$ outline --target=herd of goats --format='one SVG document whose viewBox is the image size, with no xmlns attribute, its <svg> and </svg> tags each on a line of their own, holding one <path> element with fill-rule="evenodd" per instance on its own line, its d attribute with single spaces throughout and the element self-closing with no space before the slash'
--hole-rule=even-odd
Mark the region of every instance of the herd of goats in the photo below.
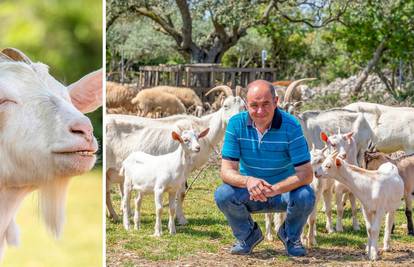
<svg viewBox="0 0 414 267">
<path fill-rule="evenodd" d="M 275 82 L 274 86 L 279 98 L 279 107 L 297 118 L 301 125 L 311 151 L 311 164 L 314 170 L 312 186 L 315 191 L 317 204 L 322 199 L 326 217 L 326 229 L 328 233 L 343 231 L 342 221 L 345 201 L 350 200 L 352 211 L 353 230 L 359 230 L 356 199 L 361 203 L 368 239 L 366 251 L 370 260 L 378 259 L 378 239 L 383 217 L 386 215 L 383 250 L 390 250 L 390 235 L 393 229 L 394 214 L 404 197 L 406 206 L 405 211 L 409 236 L 414 234 L 412 215 L 412 197 L 414 190 L 414 142 L 414 107 L 394 107 L 364 102 L 356 102 L 340 108 L 299 112 L 301 100 L 300 84 L 313 79 L 307 78 L 302 80 Z M 143 196 L 149 193 L 155 194 L 156 220 L 154 236 L 161 236 L 162 193 L 169 192 L 169 233 L 175 234 L 175 216 L 179 224 L 187 224 L 183 211 L 185 183 L 190 172 L 203 166 L 216 146 L 222 142 L 227 124 L 231 117 L 245 109 L 244 97 L 247 91 L 237 85 L 235 92 L 226 85 L 217 86 L 207 92 L 205 96 L 215 93 L 215 98 L 208 103 L 203 103 L 197 94 L 190 88 L 159 86 L 138 91 L 125 85 L 107 82 L 106 146 L 106 202 L 110 217 L 115 220 L 120 220 L 113 208 L 110 196 L 110 185 L 116 183 L 120 185 L 122 198 L 121 205 L 124 228 L 129 230 L 130 200 L 132 190 L 136 190 L 134 224 L 135 230 L 140 228 L 140 209 Z M 309 247 L 316 244 L 316 204 L 313 213 L 309 216 L 307 233 L 302 234 L 302 241 Z M 266 238 L 272 239 L 272 220 L 276 231 L 283 221 L 285 214 L 279 213 L 272 218 L 272 214 L 266 214 Z M 331 202 L 334 192 L 337 211 L 336 228 L 333 228 Z"/>
</svg>

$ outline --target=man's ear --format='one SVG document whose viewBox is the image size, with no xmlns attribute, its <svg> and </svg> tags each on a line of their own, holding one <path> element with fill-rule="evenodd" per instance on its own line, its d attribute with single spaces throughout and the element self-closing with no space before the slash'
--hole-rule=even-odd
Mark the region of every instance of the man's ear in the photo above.
<svg viewBox="0 0 414 267">
<path fill-rule="evenodd" d="M 85 76 L 78 81 L 70 85 L 69 85 L 68 89 L 72 102 L 77 109 L 83 113 L 88 113 L 93 111 L 102 106 L 102 89 L 103 75 L 102 70 L 97 70 Z"/>
</svg>

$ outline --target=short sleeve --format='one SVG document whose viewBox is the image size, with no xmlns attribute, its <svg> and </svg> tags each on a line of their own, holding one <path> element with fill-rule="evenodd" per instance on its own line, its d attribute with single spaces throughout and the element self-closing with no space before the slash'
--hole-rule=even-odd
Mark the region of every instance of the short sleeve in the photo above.
<svg viewBox="0 0 414 267">
<path fill-rule="evenodd" d="M 289 155 L 294 166 L 294 167 L 298 167 L 299 166 L 307 163 L 310 162 L 310 155 L 307 142 L 305 138 L 301 127 L 299 123 L 298 123 L 291 126 L 292 127 L 288 132 L 288 141 Z"/>
<path fill-rule="evenodd" d="M 239 161 L 240 157 L 240 145 L 238 137 L 239 135 L 239 130 L 237 126 L 239 121 L 234 117 L 232 118 L 231 118 L 226 128 L 223 146 L 222 149 L 222 158 L 228 160 L 235 161 Z"/>
</svg>

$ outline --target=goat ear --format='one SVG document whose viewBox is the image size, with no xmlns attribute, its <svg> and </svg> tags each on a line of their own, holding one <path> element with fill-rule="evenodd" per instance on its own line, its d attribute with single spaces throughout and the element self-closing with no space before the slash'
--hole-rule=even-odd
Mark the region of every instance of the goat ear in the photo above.
<svg viewBox="0 0 414 267">
<path fill-rule="evenodd" d="M 87 113 L 91 112 L 95 110 L 102 105 L 102 89 L 103 75 L 102 70 L 98 70 L 85 76 L 78 81 L 70 85 L 68 89 L 72 102 L 77 109 L 83 113 Z"/>
<path fill-rule="evenodd" d="M 350 132 L 349 132 L 343 135 L 346 139 L 349 139 L 353 136 L 354 132 L 352 131 Z"/>
<path fill-rule="evenodd" d="M 326 143 L 328 141 L 328 137 L 326 133 L 325 132 L 321 132 L 320 135 L 321 140 Z"/>
<path fill-rule="evenodd" d="M 335 163 L 337 167 L 341 167 L 342 165 L 342 160 L 337 157 L 335 159 Z"/>
<path fill-rule="evenodd" d="M 179 134 L 174 131 L 173 130 L 172 135 L 173 140 L 179 141 L 181 144 L 183 141 L 180 136 Z"/>
<path fill-rule="evenodd" d="M 198 138 L 202 138 L 208 134 L 209 130 L 209 128 L 206 129 L 199 134 L 198 137 Z"/>
</svg>

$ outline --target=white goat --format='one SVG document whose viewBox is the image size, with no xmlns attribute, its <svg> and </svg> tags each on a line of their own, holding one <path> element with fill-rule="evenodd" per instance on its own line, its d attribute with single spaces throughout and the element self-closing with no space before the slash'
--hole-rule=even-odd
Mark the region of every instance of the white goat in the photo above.
<svg viewBox="0 0 414 267">
<path fill-rule="evenodd" d="M 340 157 L 345 158 L 349 164 L 357 165 L 357 147 L 355 139 L 353 138 L 354 132 L 352 131 L 345 134 L 341 134 L 338 128 L 338 133 L 334 135 L 328 137 L 323 131 L 321 134 L 321 138 L 328 146 L 332 150 L 338 151 Z M 337 209 L 337 215 L 336 232 L 343 232 L 343 226 L 342 222 L 344 209 L 344 202 L 343 204 L 344 195 L 347 194 L 351 203 L 352 219 L 352 223 L 354 231 L 358 231 L 360 228 L 357 218 L 357 203 L 355 197 L 352 192 L 347 186 L 338 181 L 335 181 L 335 197 Z"/>
<path fill-rule="evenodd" d="M 406 107 L 391 107 L 383 105 L 363 102 L 358 102 L 345 107 L 358 111 L 364 111 L 374 115 L 374 118 L 370 117 L 367 117 L 369 123 L 375 134 L 375 138 L 371 138 L 376 144 L 376 148 L 380 151 L 386 153 L 391 153 L 399 150 L 403 150 L 407 153 L 414 153 L 414 108 Z M 395 119 L 397 118 L 403 118 L 401 119 Z"/>
<path fill-rule="evenodd" d="M 381 152 L 373 152 L 365 151 L 365 158 L 366 168 L 370 170 L 374 170 L 378 169 L 380 165 L 385 163 L 390 162 L 396 165 L 398 169 L 399 173 L 402 178 L 404 182 L 404 198 L 406 207 L 405 209 L 405 213 L 407 221 L 407 229 L 409 235 L 414 235 L 414 230 L 412 218 L 412 204 L 414 189 L 414 155 L 406 155 L 393 159 L 387 155 Z"/>
<path fill-rule="evenodd" d="M 43 218 L 48 228 L 55 236 L 59 236 L 62 230 L 64 219 L 64 208 L 68 182 L 70 177 L 82 174 L 92 168 L 96 159 L 94 154 L 97 149 L 97 142 L 93 135 L 93 129 L 89 119 L 81 113 L 94 110 L 101 104 L 102 72 L 100 71 L 87 76 L 67 88 L 52 77 L 48 72 L 48 67 L 40 63 L 32 63 L 28 57 L 16 49 L 9 48 L 1 51 L 0 56 L 0 209 L 0 262 L 6 242 L 10 245 L 17 244 L 19 237 L 18 229 L 14 220 L 20 204 L 26 195 L 35 190 L 40 189 L 40 206 Z"/>
<path fill-rule="evenodd" d="M 122 164 L 120 175 L 125 175 L 124 186 L 124 195 L 122 200 L 123 206 L 123 222 L 125 230 L 129 230 L 128 205 L 129 199 L 132 189 L 136 189 L 138 192 L 135 209 L 134 222 L 135 229 L 139 229 L 140 221 L 140 208 L 142 199 L 145 193 L 153 192 L 155 197 L 156 215 L 156 220 L 154 236 L 160 237 L 162 231 L 161 224 L 162 202 L 162 195 L 166 190 L 169 194 L 169 220 L 168 227 L 171 234 L 175 234 L 175 199 L 178 191 L 188 176 L 194 159 L 194 154 L 199 153 L 201 147 L 197 140 L 207 135 L 209 128 L 198 134 L 193 130 L 184 130 L 181 135 L 173 131 L 172 134 L 172 139 L 179 142 L 179 146 L 176 151 L 164 155 L 154 156 L 141 152 L 135 152 L 129 155 Z"/>
<path fill-rule="evenodd" d="M 328 178 L 326 179 L 313 179 L 311 186 L 315 193 L 315 204 L 314 208 L 312 212 L 308 218 L 307 225 L 309 226 L 307 235 L 304 233 L 302 233 L 302 242 L 306 244 L 309 248 L 310 247 L 317 244 L 315 236 L 316 236 L 316 223 L 317 209 L 318 203 L 322 196 L 324 201 L 326 220 L 326 230 L 330 233 L 334 232 L 332 225 L 332 216 L 331 201 L 334 188 L 335 180 Z M 317 149 L 313 147 L 311 151 L 311 164 L 314 171 L 318 169 L 326 158 L 327 151 L 328 147 L 321 149 Z"/>
<path fill-rule="evenodd" d="M 327 216 L 326 227 L 328 233 L 334 232 L 332 225 L 332 217 L 331 202 L 334 184 L 334 179 L 313 179 L 311 186 L 315 193 L 316 199 L 314 208 L 312 212 L 308 217 L 307 224 L 309 227 L 307 236 L 303 230 L 301 237 L 303 243 L 310 247 L 317 244 L 315 237 L 316 235 L 316 221 L 317 209 L 318 203 L 323 195 L 324 204 L 326 208 L 326 218 Z M 321 149 L 316 149 L 314 146 L 311 151 L 311 163 L 313 170 L 316 170 L 322 163 L 325 160 L 328 147 Z M 286 217 L 286 213 L 284 212 L 274 213 L 273 223 L 276 234 Z M 271 217 L 272 213 L 265 213 L 265 219 L 266 237 L 269 241 L 273 239 L 271 231 Z"/>
<path fill-rule="evenodd" d="M 222 86 L 218 90 L 226 90 L 226 94 L 230 95 L 225 99 L 222 107 L 216 112 L 204 116 L 200 118 L 188 115 L 179 115 L 158 119 L 153 119 L 122 115 L 110 115 L 106 116 L 106 176 L 107 174 L 106 201 L 107 207 L 111 217 L 115 220 L 118 218 L 112 206 L 109 189 L 111 183 L 119 183 L 123 181 L 123 177 L 119 177 L 119 171 L 123 160 L 131 153 L 135 151 L 142 151 L 154 155 L 160 155 L 177 150 L 178 144 L 169 138 L 171 131 L 174 130 L 180 132 L 184 129 L 196 128 L 200 129 L 211 128 L 205 139 L 200 140 L 200 144 L 204 152 L 197 155 L 192 166 L 192 170 L 199 168 L 205 164 L 208 160 L 209 156 L 213 149 L 223 138 L 226 127 L 230 117 L 240 112 L 244 107 L 244 101 L 238 96 L 233 96 L 230 88 Z M 177 219 L 180 224 L 185 224 L 186 220 L 182 211 L 182 198 L 179 196 L 177 206 Z"/>
<path fill-rule="evenodd" d="M 363 213 L 366 225 L 368 237 L 367 251 L 369 259 L 374 260 L 378 259 L 378 247 L 377 243 L 381 226 L 382 217 L 387 213 L 383 248 L 385 252 L 390 249 L 390 235 L 396 209 L 400 206 L 402 195 L 403 197 L 404 186 L 402 178 L 399 176 L 397 167 L 390 163 L 386 163 L 380 166 L 377 171 L 369 171 L 350 164 L 338 157 L 336 152 L 332 155 L 328 156 L 320 167 L 315 171 L 315 176 L 319 178 L 325 175 L 336 179 L 347 186 L 357 197 L 361 201 Z"/>
</svg>

